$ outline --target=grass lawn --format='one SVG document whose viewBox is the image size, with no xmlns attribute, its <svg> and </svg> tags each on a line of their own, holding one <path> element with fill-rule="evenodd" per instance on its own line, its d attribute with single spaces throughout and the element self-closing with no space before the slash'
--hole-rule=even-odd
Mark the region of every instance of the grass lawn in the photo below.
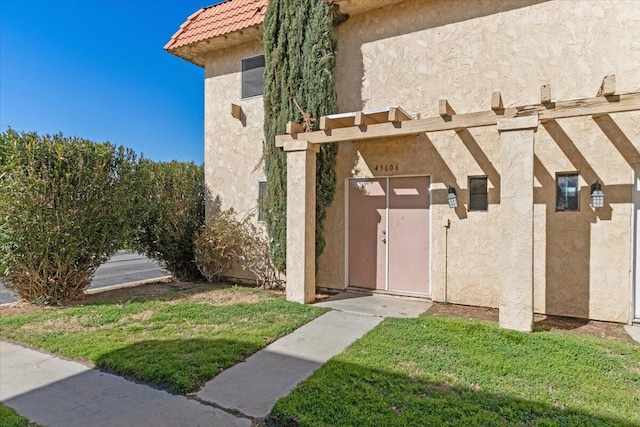
<svg viewBox="0 0 640 427">
<path fill-rule="evenodd" d="M 270 292 L 246 288 L 217 285 L 175 283 L 148 285 L 141 289 L 128 289 L 118 293 L 109 292 L 88 297 L 85 301 L 69 307 L 38 309 L 16 314 L 6 310 L 0 310 L 0 337 L 22 343 L 70 358 L 95 364 L 105 370 L 142 381 L 178 394 L 184 394 L 193 391 L 228 367 L 240 361 L 273 341 L 323 313 L 324 309 L 288 302 L 283 297 Z M 164 287 L 168 292 L 148 292 Z M 107 294 L 115 295 L 112 299 Z"/>
<path fill-rule="evenodd" d="M 0 403 L 0 426 L 7 427 L 34 427 L 38 425 L 34 423 L 30 423 L 28 419 L 21 416 L 12 409 Z"/>
<path fill-rule="evenodd" d="M 611 426 L 640 426 L 640 346 L 632 343 L 557 330 L 544 331 L 528 334 L 498 329 L 494 323 L 426 315 L 418 319 L 386 319 L 377 327 L 317 371 L 290 394 L 277 403 L 265 424 L 272 426 Z"/>
</svg>

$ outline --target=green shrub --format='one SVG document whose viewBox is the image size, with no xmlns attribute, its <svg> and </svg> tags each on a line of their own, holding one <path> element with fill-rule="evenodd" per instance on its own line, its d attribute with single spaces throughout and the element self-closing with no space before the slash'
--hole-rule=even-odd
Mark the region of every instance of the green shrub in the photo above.
<svg viewBox="0 0 640 427">
<path fill-rule="evenodd" d="M 194 260 L 193 243 L 195 237 L 204 223 L 205 207 L 205 197 L 204 170 L 202 165 L 197 165 L 192 162 L 155 162 L 145 159 L 140 161 L 137 169 L 135 187 L 131 190 L 135 197 L 134 233 L 131 244 L 132 248 L 158 261 L 177 278 L 183 280 L 197 279 L 201 277 Z"/>
<path fill-rule="evenodd" d="M 269 288 L 280 286 L 282 282 L 271 259 L 269 244 L 265 232 L 250 221 L 252 217 L 248 216 L 243 219 L 238 219 L 234 211 L 230 210 L 217 212 L 209 218 L 194 242 L 195 261 L 200 271 L 207 280 L 212 281 L 220 280 L 235 265 L 253 273 L 259 286 Z"/>
<path fill-rule="evenodd" d="M 89 284 L 96 269 L 120 248 L 125 237 L 131 206 L 126 188 L 130 183 L 136 156 L 132 151 L 106 143 L 97 144 L 82 138 L 65 137 L 61 134 L 40 136 L 29 132 L 20 133 L 9 129 L 0 136 L 0 266 L 4 275 L 3 280 L 7 287 L 29 301 L 50 304 L 78 297 Z"/>
</svg>

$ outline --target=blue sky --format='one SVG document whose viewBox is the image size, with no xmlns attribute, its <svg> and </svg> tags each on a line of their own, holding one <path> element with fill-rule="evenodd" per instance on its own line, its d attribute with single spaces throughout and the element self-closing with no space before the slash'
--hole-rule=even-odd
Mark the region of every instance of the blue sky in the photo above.
<svg viewBox="0 0 640 427">
<path fill-rule="evenodd" d="M 189 15 L 202 7 L 220 2 L 216 0 L 74 0 L 0 0 L 0 130 L 4 132 L 9 127 L 21 131 L 75 135 L 99 142 L 108 141 L 116 145 L 124 145 L 154 160 L 192 160 L 198 163 L 203 162 L 203 101 L 204 69 L 164 52 L 163 46 Z"/>
</svg>

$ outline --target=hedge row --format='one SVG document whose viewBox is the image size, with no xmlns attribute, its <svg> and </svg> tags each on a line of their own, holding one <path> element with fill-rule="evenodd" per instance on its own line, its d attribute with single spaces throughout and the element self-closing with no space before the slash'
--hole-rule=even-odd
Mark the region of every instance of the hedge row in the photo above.
<svg viewBox="0 0 640 427">
<path fill-rule="evenodd" d="M 140 158 L 131 150 L 105 143 L 98 144 L 81 138 L 18 132 L 10 129 L 0 135 L 0 272 L 4 284 L 29 301 L 50 304 L 78 297 L 90 283 L 95 270 L 120 248 L 129 247 L 160 261 L 177 278 L 194 278 L 200 276 L 194 261 L 192 242 L 204 222 L 205 189 L 203 167 L 192 163 L 174 162 L 160 163 Z"/>
</svg>

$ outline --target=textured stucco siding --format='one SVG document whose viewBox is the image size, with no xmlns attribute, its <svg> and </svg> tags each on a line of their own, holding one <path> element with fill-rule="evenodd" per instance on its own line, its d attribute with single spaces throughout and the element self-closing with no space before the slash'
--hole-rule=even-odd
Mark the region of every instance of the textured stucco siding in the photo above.
<svg viewBox="0 0 640 427">
<path fill-rule="evenodd" d="M 339 110 L 343 112 L 399 105 L 418 118 L 438 115 L 438 98 L 445 97 L 458 114 L 490 109 L 491 92 L 500 90 L 506 107 L 540 103 L 540 85 L 550 83 L 554 101 L 593 97 L 605 75 L 616 74 L 618 93 L 640 91 L 640 1 L 411 0 L 351 17 L 336 29 L 339 42 L 337 81 Z M 640 163 L 640 112 L 590 118 L 563 119 L 541 124 L 535 134 L 534 181 L 534 308 L 536 312 L 624 322 L 629 321 L 632 259 L 632 165 Z M 430 175 L 432 184 L 431 227 L 431 287 L 428 291 L 434 300 L 498 308 L 500 301 L 500 187 L 501 171 L 499 135 L 495 126 L 383 140 L 340 143 L 337 164 L 337 191 L 325 223 L 327 246 L 320 260 L 316 286 L 340 289 L 345 287 L 345 182 L 347 178 L 395 175 Z M 233 206 L 239 212 L 256 209 L 257 181 L 262 178 L 262 98 L 240 100 L 240 58 L 262 52 L 259 42 L 210 54 L 206 62 L 205 107 L 205 145 L 206 181 L 225 208 Z M 580 212 L 555 212 L 555 177 L 562 172 L 580 173 Z M 468 177 L 487 176 L 489 188 L 489 207 L 487 212 L 468 212 Z M 596 210 L 589 206 L 589 187 L 597 178 L 603 185 L 607 206 Z M 447 186 L 457 187 L 460 208 L 453 210 L 446 205 Z M 245 126 L 229 115 L 230 102 L 241 105 L 247 117 Z M 375 172 L 375 164 L 398 164 L 397 172 Z"/>
<path fill-rule="evenodd" d="M 618 93 L 640 90 L 640 4 L 634 2 L 534 1 L 420 1 L 414 0 L 355 16 L 337 29 L 339 48 L 337 77 L 340 112 L 400 105 L 420 118 L 438 114 L 438 99 L 445 96 L 458 114 L 489 109 L 492 91 L 500 90 L 506 107 L 540 102 L 540 85 L 550 83 L 554 100 L 594 97 L 604 75 L 616 74 Z M 588 118 L 562 120 L 541 125 L 536 134 L 534 174 L 535 178 L 534 255 L 535 310 L 539 312 L 618 321 L 629 320 L 631 252 L 631 198 L 632 164 L 639 162 L 640 113 L 627 113 L 604 117 L 599 121 Z M 429 174 L 433 182 L 431 296 L 436 300 L 494 307 L 499 305 L 501 265 L 499 259 L 500 212 L 500 150 L 497 131 L 494 127 L 436 133 L 414 138 L 341 144 L 338 159 L 338 193 L 327 218 L 327 250 L 320 260 L 317 286 L 343 288 L 345 280 L 344 251 L 344 179 L 354 176 L 378 176 L 372 165 L 391 162 L 399 164 L 399 171 L 387 174 Z M 468 205 L 467 183 L 470 176 L 488 176 L 490 205 L 487 212 L 468 212 L 464 209 L 450 210 L 446 203 L 446 186 L 457 186 L 460 203 Z M 560 172 L 580 172 L 581 191 L 580 212 L 555 212 L 555 175 Z M 596 211 L 589 206 L 589 185 L 598 179 L 603 183 L 608 205 Z M 447 218 L 452 223 L 448 232 L 443 225 Z"/>
<path fill-rule="evenodd" d="M 249 214 L 257 221 L 258 182 L 264 179 L 262 160 L 263 123 L 264 117 L 262 96 L 245 99 L 241 98 L 241 59 L 263 53 L 261 42 L 251 43 L 212 53 L 205 58 L 205 181 L 214 200 L 218 200 L 222 209 L 233 208 L 241 218 Z M 245 116 L 244 123 L 231 115 L 231 103 L 240 105 Z M 250 278 L 248 273 L 236 267 L 230 274 L 235 277 Z"/>
</svg>

